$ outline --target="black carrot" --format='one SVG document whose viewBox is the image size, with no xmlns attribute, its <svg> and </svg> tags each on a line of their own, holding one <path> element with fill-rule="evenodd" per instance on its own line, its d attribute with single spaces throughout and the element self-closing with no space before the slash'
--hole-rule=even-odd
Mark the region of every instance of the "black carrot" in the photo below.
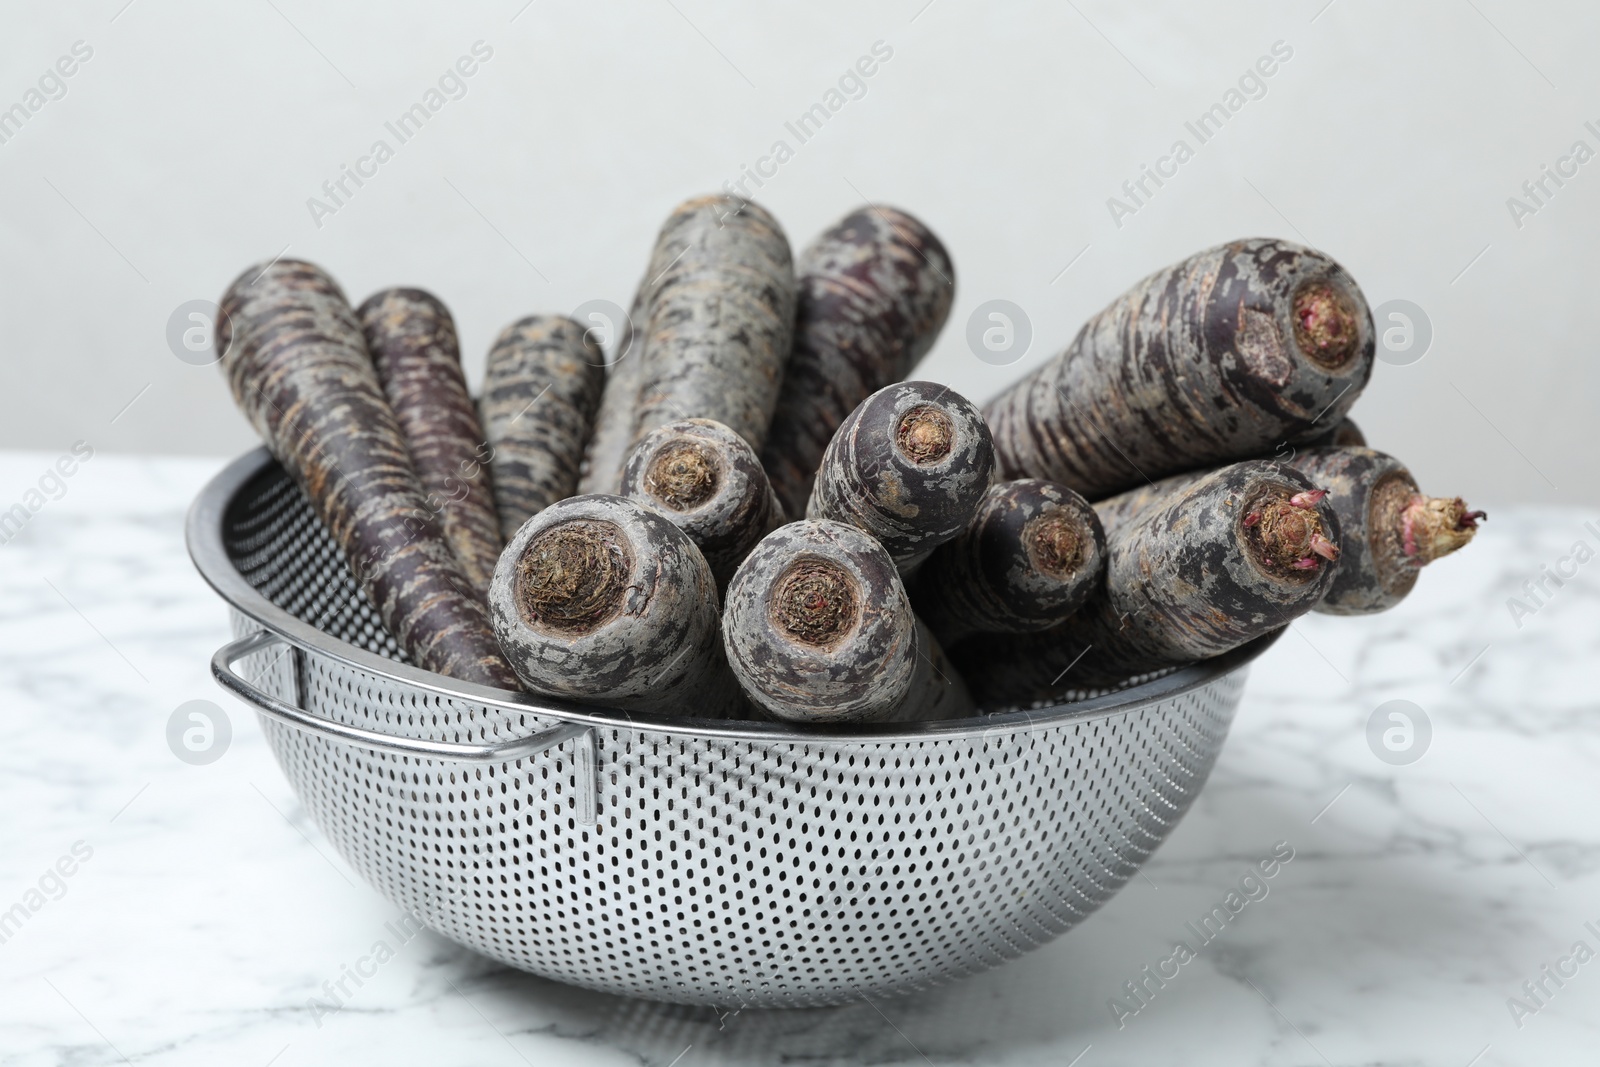
<svg viewBox="0 0 1600 1067">
<path fill-rule="evenodd" d="M 807 511 L 807 517 L 848 523 L 869 532 L 882 543 L 903 573 L 908 573 L 939 545 L 954 538 L 967 528 L 992 477 L 993 455 L 989 431 L 976 407 L 943 385 L 929 382 L 902 382 L 880 390 L 861 403 L 842 423 L 824 454 Z"/>
<path fill-rule="evenodd" d="M 1423 495 L 1410 471 L 1394 457 L 1362 446 L 1301 449 L 1289 464 L 1329 491 L 1328 504 L 1337 512 L 1343 530 L 1342 555 L 1329 591 L 1314 610 L 1337 615 L 1371 614 L 1392 608 L 1412 590 L 1422 567 L 1470 542 L 1484 513 L 1470 510 L 1460 498 L 1436 498 Z"/>
<path fill-rule="evenodd" d="M 756 455 L 744 439 L 714 420 L 692 419 L 669 423 L 648 433 L 632 451 L 622 474 L 622 494 L 649 504 L 684 531 L 705 556 L 721 591 L 755 543 L 784 522 L 782 511 Z"/>
<path fill-rule="evenodd" d="M 793 345 L 761 460 L 788 515 L 803 514 L 823 452 L 836 429 L 860 402 L 877 390 L 904 378 L 932 346 L 946 320 L 953 300 L 955 275 L 951 259 L 937 236 L 913 215 L 885 205 L 870 205 L 854 210 L 823 233 L 802 253 L 796 266 L 798 290 Z"/>
<path fill-rule="evenodd" d="M 1032 479 L 997 483 L 987 490 L 969 527 L 959 537 L 940 546 L 907 581 L 913 607 L 946 648 L 974 633 L 982 631 L 1020 633 L 1046 629 L 1066 619 L 1097 589 L 1104 570 L 1104 535 L 1093 508 L 1078 494 L 1055 483 Z"/>
<path fill-rule="evenodd" d="M 429 505 L 479 599 L 486 598 L 488 585 L 503 544 L 487 460 L 490 452 L 462 371 L 456 329 L 448 309 L 433 295 L 420 289 L 392 288 L 371 295 L 357 311 L 378 377 L 396 418 Z"/>
<path fill-rule="evenodd" d="M 1279 240 L 1251 239 L 1210 249 L 1147 277 L 1087 323 L 1069 347 L 985 406 L 1003 477 L 1041 477 L 1064 483 L 1092 500 L 1175 472 L 1269 453 L 1278 445 L 1316 435 L 1324 419 L 1338 421 L 1354 402 L 1371 374 L 1375 337 L 1370 311 L 1357 285 L 1340 266 L 1324 254 Z"/>
<path fill-rule="evenodd" d="M 664 264 L 657 277 L 650 278 L 639 392 L 634 414 L 633 441 L 655 427 L 684 418 L 711 418 L 728 426 L 759 451 L 768 431 L 790 347 L 795 295 L 793 268 L 788 242 L 779 224 L 760 206 L 723 195 L 689 200 L 674 211 L 659 234 L 651 264 Z"/>
<path fill-rule="evenodd" d="M 1473 537 L 1484 512 L 1470 510 L 1461 498 L 1430 497 L 1422 494 L 1409 470 L 1396 458 L 1361 446 L 1301 447 L 1283 461 L 1329 491 L 1327 503 L 1337 512 L 1343 532 L 1342 553 L 1329 593 L 1313 610 L 1329 614 L 1369 614 L 1392 608 L 1411 591 L 1423 566 L 1466 545 Z M 1112 531 L 1179 489 L 1200 480 L 1207 472 L 1193 472 L 1174 476 L 1097 502 L 1094 506 L 1107 532 Z"/>
<path fill-rule="evenodd" d="M 365 344 L 360 324 L 336 283 L 316 266 L 300 261 L 282 259 L 244 271 L 223 295 L 217 342 L 222 368 L 237 403 L 306 496 L 335 539 L 387 629 L 417 665 L 452 677 L 509 690 L 521 688 L 496 644 L 483 607 L 433 516 Z"/>
<path fill-rule="evenodd" d="M 923 721 L 970 714 L 971 697 L 925 627 L 915 617 L 893 561 L 877 542 L 857 528 L 834 522 L 807 520 L 785 525 L 764 538 L 741 565 L 729 587 L 722 632 L 729 662 L 750 700 L 779 720 L 814 723 Z"/>
<path fill-rule="evenodd" d="M 491 466 L 502 531 L 508 540 L 535 513 L 576 491 L 582 454 L 598 407 L 605 378 L 604 357 L 585 327 L 564 316 L 530 315 L 503 329 L 488 355 L 484 385 L 479 404 L 484 429 L 493 452 Z"/>
<path fill-rule="evenodd" d="M 490 588 L 490 615 L 508 659 L 531 691 L 625 710 L 713 718 L 739 714 L 744 702 L 722 652 L 717 592 L 708 564 L 685 534 L 655 511 L 635 501 L 611 495 L 574 496 L 548 506 L 521 527 L 507 545 Z"/>
</svg>

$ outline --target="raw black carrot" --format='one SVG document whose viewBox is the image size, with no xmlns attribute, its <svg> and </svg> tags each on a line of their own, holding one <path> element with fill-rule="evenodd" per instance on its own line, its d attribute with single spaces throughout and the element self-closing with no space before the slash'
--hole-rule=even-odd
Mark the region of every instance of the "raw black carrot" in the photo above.
<svg viewBox="0 0 1600 1067">
<path fill-rule="evenodd" d="M 614 351 L 610 354 L 602 396 L 594 419 L 592 432 L 585 446 L 577 492 L 581 495 L 620 492 L 621 471 L 633 439 L 633 423 L 639 388 L 646 295 L 649 275 L 638 286 L 626 323 L 616 338 Z"/>
<path fill-rule="evenodd" d="M 684 533 L 655 511 L 633 500 L 609 495 L 574 496 L 546 507 L 520 528 L 503 553 L 490 590 L 490 616 L 508 659 L 531 691 L 623 710 L 715 718 L 738 714 L 744 700 L 723 656 L 716 587 L 707 563 Z"/>
<path fill-rule="evenodd" d="M 583 453 L 605 383 L 603 356 L 585 327 L 564 316 L 532 315 L 511 324 L 502 331 L 488 355 L 484 386 L 479 403 L 483 426 L 493 451 L 491 463 L 501 528 L 507 540 L 534 514 L 575 492 Z"/>
<path fill-rule="evenodd" d="M 1347 615 L 1376 613 L 1394 606 L 1411 591 L 1421 567 L 1466 545 L 1485 513 L 1469 510 L 1462 498 L 1434 498 L 1422 494 L 1410 472 L 1395 457 L 1360 446 L 1301 447 L 1283 461 L 1329 491 L 1328 503 L 1338 514 L 1343 532 L 1342 553 L 1329 594 L 1314 609 L 1322 613 Z M 1171 477 L 1097 502 L 1094 507 L 1108 533 L 1177 490 L 1204 477 L 1205 472 L 1192 472 Z"/>
<path fill-rule="evenodd" d="M 728 661 L 750 700 L 778 719 L 795 722 L 824 723 L 925 721 L 969 714 L 972 705 L 963 681 L 948 665 L 931 634 L 916 619 L 892 559 L 875 540 L 856 528 L 835 522 L 807 520 L 784 525 L 764 538 L 741 565 L 729 587 L 722 632 Z"/>
<path fill-rule="evenodd" d="M 819 236 L 801 255 L 797 267 L 797 296 L 793 344 L 761 460 L 788 515 L 804 512 L 822 455 L 834 432 L 851 410 L 872 393 L 905 377 L 933 344 L 945 322 L 953 299 L 955 274 L 950 258 L 938 237 L 914 216 L 887 205 L 870 205 L 851 212 Z"/>
<path fill-rule="evenodd" d="M 1343 530 L 1342 553 L 1330 590 L 1314 610 L 1337 615 L 1369 614 L 1392 608 L 1411 591 L 1421 567 L 1469 543 L 1484 512 L 1470 511 L 1460 498 L 1435 498 L 1422 495 L 1411 472 L 1393 456 L 1363 447 L 1329 447 L 1300 450 L 1289 464 L 1329 491 L 1328 503 L 1338 515 Z"/>
<path fill-rule="evenodd" d="M 1282 241 L 1252 238 L 1207 250 L 1146 278 L 1088 322 L 1068 348 L 986 405 L 1002 476 L 1046 478 L 1066 484 L 1092 500 L 1175 472 L 1268 453 L 1277 445 L 1315 435 L 1321 419 L 1340 420 L 1370 377 L 1375 349 L 1371 314 L 1358 286 L 1338 264 L 1321 253 Z"/>
<path fill-rule="evenodd" d="M 1104 570 L 1104 535 L 1093 508 L 1072 490 L 1051 482 L 1030 479 L 998 483 L 987 489 L 969 526 L 959 537 L 940 546 L 907 581 L 913 607 L 946 648 L 974 633 L 982 631 L 1020 633 L 1046 629 L 1066 619 L 1097 589 Z"/>
<path fill-rule="evenodd" d="M 1062 625 L 1038 633 L 1012 636 L 979 635 L 950 650 L 982 706 L 995 707 L 1056 698 L 1071 690 L 1117 684 L 1130 677 L 1215 656 L 1279 628 L 1315 606 L 1332 586 L 1341 534 L 1337 515 L 1305 475 L 1269 461 L 1249 461 L 1217 469 L 1107 532 L 1105 587 Z"/>
<path fill-rule="evenodd" d="M 1192 485 L 1214 472 L 1218 468 L 1203 468 L 1169 476 L 1096 501 L 1092 505 L 1107 536 L 1153 505 L 1169 500 L 1180 490 Z M 1261 458 L 1265 461 L 1287 464 L 1291 454 Z"/>
<path fill-rule="evenodd" d="M 989 431 L 977 409 L 963 397 L 936 383 L 914 381 L 890 385 L 867 398 L 845 419 L 825 451 L 807 510 L 807 517 L 850 523 L 870 533 L 882 543 L 903 573 L 908 573 L 939 545 L 954 538 L 967 528 L 992 477 L 993 455 Z"/>
<path fill-rule="evenodd" d="M 721 591 L 755 543 L 784 522 L 783 512 L 755 453 L 744 439 L 714 420 L 692 419 L 670 423 L 649 432 L 632 451 L 622 473 L 622 494 L 649 504 L 685 532 L 706 558 Z"/>
<path fill-rule="evenodd" d="M 441 301 L 421 289 L 395 288 L 374 293 L 356 311 L 381 385 L 398 423 L 414 468 L 427 496 L 427 502 L 479 599 L 486 598 L 488 585 L 503 545 L 488 465 L 489 449 L 461 368 L 458 339 L 452 317 Z"/>
<path fill-rule="evenodd" d="M 237 403 L 301 489 L 342 550 L 352 570 L 388 630 L 416 665 L 455 678 L 510 690 L 521 688 L 496 644 L 483 607 L 432 514 L 364 342 L 361 326 L 336 283 L 316 266 L 301 261 L 279 260 L 244 271 L 223 295 L 217 342 L 222 367 Z"/>
<path fill-rule="evenodd" d="M 723 195 L 691 200 L 677 207 L 660 232 L 651 264 L 665 264 L 649 284 L 646 337 L 643 345 L 640 389 L 634 415 L 634 442 L 655 427 L 684 418 L 710 418 L 729 426 L 759 452 L 769 427 L 790 345 L 795 297 L 792 257 L 783 230 L 767 212 L 755 204 Z"/>
</svg>

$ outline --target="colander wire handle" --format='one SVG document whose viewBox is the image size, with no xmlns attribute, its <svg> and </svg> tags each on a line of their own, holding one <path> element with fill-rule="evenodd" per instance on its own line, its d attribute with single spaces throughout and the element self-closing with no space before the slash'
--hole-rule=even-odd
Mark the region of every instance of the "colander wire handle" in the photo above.
<svg viewBox="0 0 1600 1067">
<path fill-rule="evenodd" d="M 228 643 L 213 655 L 211 665 L 213 676 L 223 688 L 269 717 L 293 728 L 370 749 L 461 762 L 498 763 L 534 755 L 572 739 L 577 739 L 575 761 L 578 780 L 578 821 L 590 824 L 594 821 L 596 768 L 595 738 L 592 727 L 576 723 L 563 723 L 531 736 L 493 744 L 480 745 L 433 741 L 381 733 L 325 719 L 271 695 L 234 670 L 234 664 L 245 657 L 282 645 L 287 653 L 291 647 L 285 637 L 269 631 L 261 631 Z"/>
</svg>

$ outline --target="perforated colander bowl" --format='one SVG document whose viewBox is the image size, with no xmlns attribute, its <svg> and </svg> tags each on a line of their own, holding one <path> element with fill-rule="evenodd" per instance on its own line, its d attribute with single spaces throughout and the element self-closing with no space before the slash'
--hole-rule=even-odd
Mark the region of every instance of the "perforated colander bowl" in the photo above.
<svg viewBox="0 0 1600 1067">
<path fill-rule="evenodd" d="M 1270 640 L 1136 686 L 1052 708 L 929 724 L 830 729 L 634 716 L 461 683 L 411 666 L 383 628 L 302 494 L 263 449 L 236 460 L 205 488 L 188 516 L 189 551 L 203 576 L 231 607 L 236 639 L 212 658 L 217 681 L 257 710 L 263 730 L 299 799 L 347 861 L 386 897 L 450 939 L 517 968 L 611 993 L 718 1006 L 812 1006 L 923 989 L 1015 958 L 1065 932 L 1118 890 L 1177 824 L 1208 776 L 1238 703 L 1248 663 Z"/>
</svg>

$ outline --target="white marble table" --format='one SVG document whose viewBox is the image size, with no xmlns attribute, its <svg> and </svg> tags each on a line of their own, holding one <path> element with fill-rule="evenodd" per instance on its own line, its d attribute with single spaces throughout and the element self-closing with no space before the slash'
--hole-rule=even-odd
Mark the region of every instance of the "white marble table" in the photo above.
<svg viewBox="0 0 1600 1067">
<path fill-rule="evenodd" d="M 1097 914 L 1057 942 L 1006 967 L 920 997 L 818 1011 L 717 1013 L 588 993 L 503 969 L 426 931 L 412 938 L 332 1016 L 308 1006 L 382 935 L 396 911 L 348 870 L 298 807 L 250 715 L 210 682 L 207 658 L 228 637 L 223 609 L 190 567 L 180 538 L 184 507 L 217 463 L 94 456 L 0 553 L 0 1037 L 3 1064 L 231 1064 L 626 1065 L 932 1063 L 1127 1065 L 1571 1064 L 1600 1062 L 1600 963 L 1568 956 L 1578 940 L 1600 952 L 1600 706 L 1591 672 L 1600 664 L 1600 562 L 1588 562 L 1518 627 L 1505 602 L 1581 538 L 1600 549 L 1600 513 L 1552 510 L 1495 511 L 1472 549 L 1433 568 L 1399 611 L 1363 620 L 1305 619 L 1257 665 L 1231 738 L 1199 803 L 1143 873 Z M 1121 1027 L 1108 1002 L 1157 961 L 1278 841 L 1294 850 L 1260 898 Z M 190 699 L 216 700 L 232 717 L 232 744 L 216 763 L 191 767 L 167 747 L 170 713 Z M 1392 698 L 1422 706 L 1434 731 L 1425 757 L 1401 767 L 1377 759 L 1365 738 L 1369 714 Z M 0 511 L 37 481 L 55 455 L 0 455 Z M 1515 1019 L 1507 1003 L 1531 980 L 1548 990 Z M 1558 986 L 1542 965 L 1576 971 Z"/>
</svg>

